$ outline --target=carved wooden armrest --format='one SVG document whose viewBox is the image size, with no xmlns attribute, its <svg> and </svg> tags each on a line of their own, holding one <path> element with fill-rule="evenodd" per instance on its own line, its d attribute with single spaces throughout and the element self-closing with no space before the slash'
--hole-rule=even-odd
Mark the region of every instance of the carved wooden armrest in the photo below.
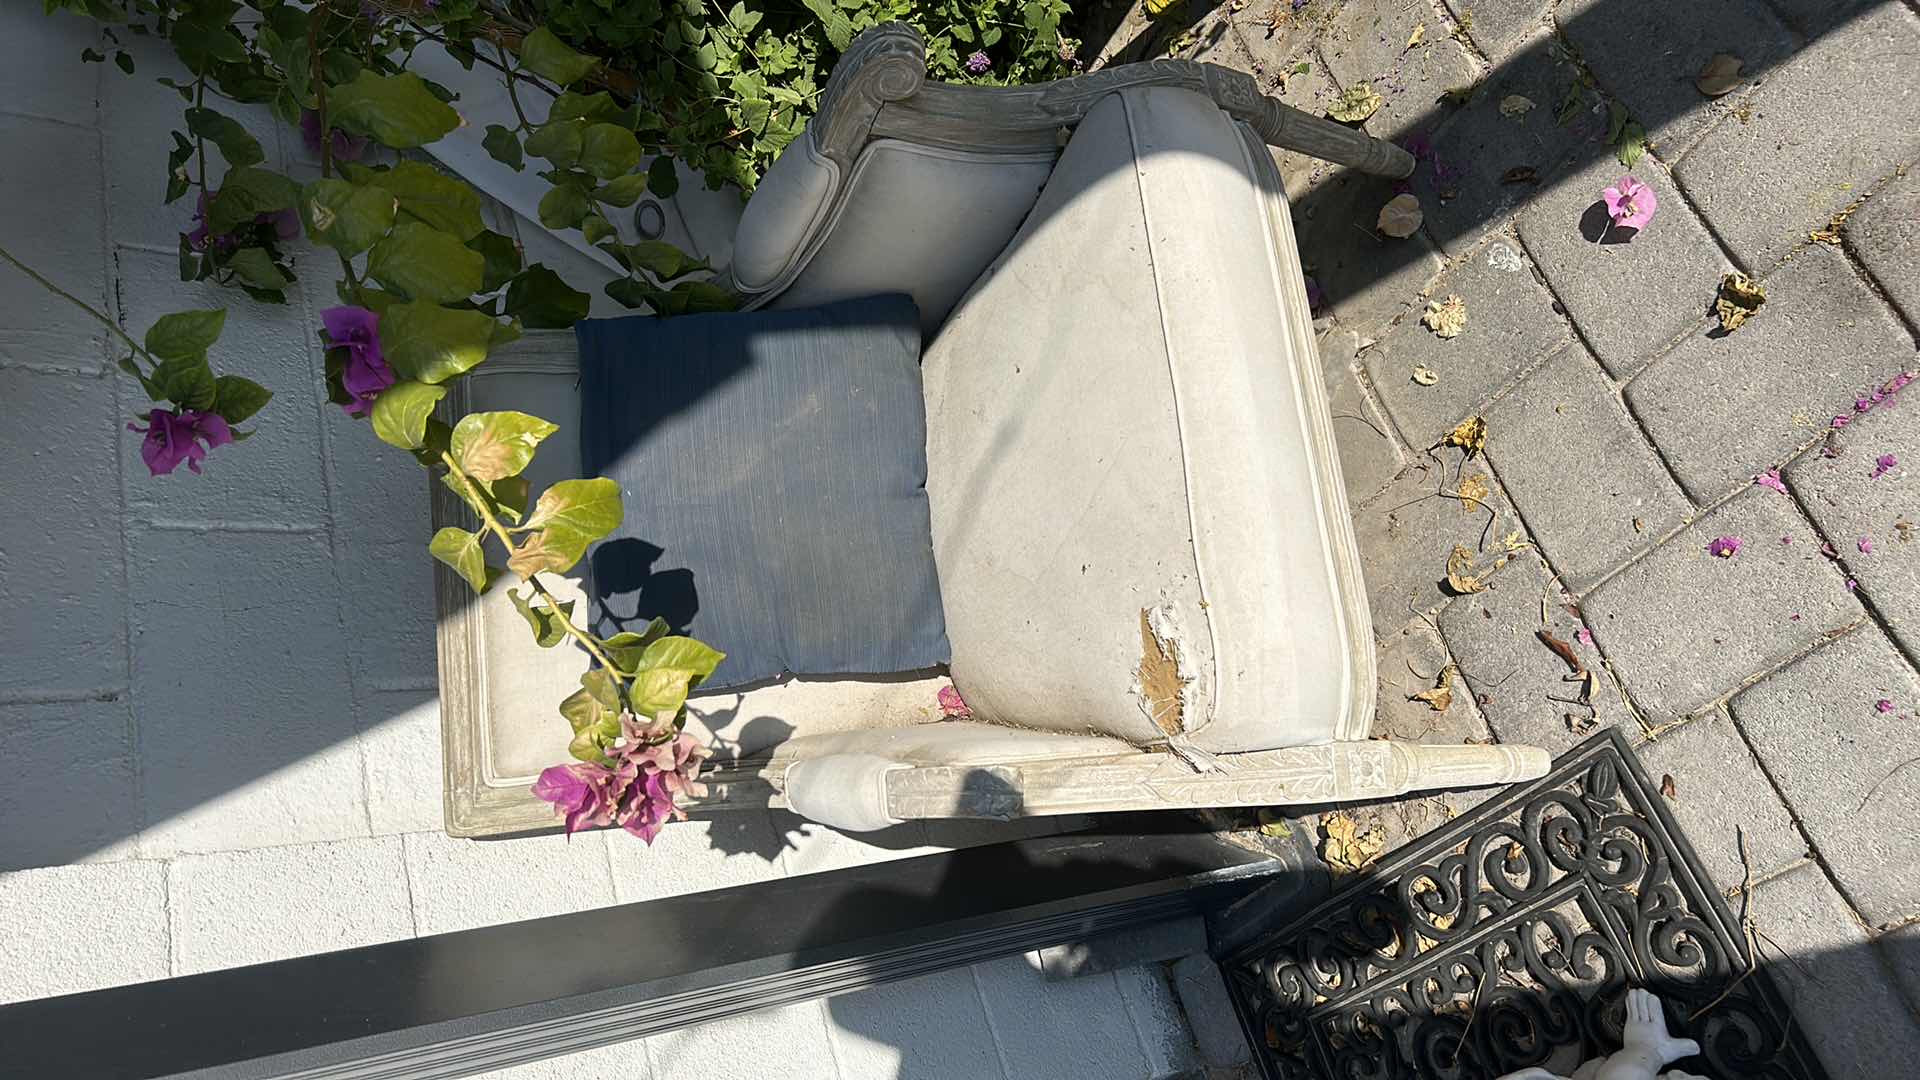
<svg viewBox="0 0 1920 1080">
<path fill-rule="evenodd" d="M 809 128 L 819 152 L 848 170 L 867 140 L 887 137 L 955 148 L 1023 150 L 1058 146 L 1062 130 L 1078 123 L 1098 100 L 1116 91 L 1137 86 L 1176 86 L 1207 96 L 1232 117 L 1247 123 L 1266 143 L 1397 180 L 1412 174 L 1416 161 L 1403 149 L 1322 117 L 1313 116 L 1261 93 L 1252 75 L 1211 64 L 1169 59 L 1130 64 L 1038 85 L 1007 87 L 966 86 L 927 81 L 924 42 L 916 30 L 902 23 L 887 23 L 869 29 L 854 40 L 836 65 Z"/>
</svg>

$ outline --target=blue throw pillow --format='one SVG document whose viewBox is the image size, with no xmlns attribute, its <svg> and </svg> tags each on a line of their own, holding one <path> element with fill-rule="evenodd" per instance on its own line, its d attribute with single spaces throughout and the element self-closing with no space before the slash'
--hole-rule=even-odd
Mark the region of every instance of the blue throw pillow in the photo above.
<svg viewBox="0 0 1920 1080">
<path fill-rule="evenodd" d="M 603 636 L 644 627 L 655 616 L 729 654 L 704 687 L 738 686 L 779 674 L 899 673 L 944 664 L 950 657 L 931 546 L 917 308 L 906 295 L 886 295 L 800 310 L 587 320 L 576 325 L 581 365 L 581 432 L 584 472 L 621 483 L 625 523 L 591 552 L 589 582 L 594 630 Z"/>
</svg>

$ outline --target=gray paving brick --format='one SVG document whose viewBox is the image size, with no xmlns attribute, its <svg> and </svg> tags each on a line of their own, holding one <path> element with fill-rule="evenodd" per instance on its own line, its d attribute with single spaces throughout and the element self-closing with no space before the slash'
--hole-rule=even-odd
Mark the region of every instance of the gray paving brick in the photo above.
<svg viewBox="0 0 1920 1080">
<path fill-rule="evenodd" d="M 1647 228 L 1638 232 L 1609 228 L 1601 193 L 1626 172 L 1609 152 L 1566 176 L 1531 202 L 1519 217 L 1520 236 L 1597 357 L 1615 377 L 1627 377 L 1674 339 L 1699 323 L 1727 266 L 1704 228 L 1687 208 L 1665 171 L 1647 159 L 1631 174 L 1653 189 L 1661 205 Z"/>
<path fill-rule="evenodd" d="M 1843 230 L 1853 252 L 1910 322 L 1920 324 L 1920 172 L 1909 170 L 1906 176 L 1899 176 L 1848 218 Z"/>
<path fill-rule="evenodd" d="M 1894 637 L 1913 655 L 1920 654 L 1920 542 L 1914 541 L 1914 527 L 1920 527 L 1920 410 L 1909 400 L 1896 409 L 1881 407 L 1857 419 L 1831 438 L 1841 454 L 1828 458 L 1822 451 L 1805 454 L 1784 472 L 1817 527 L 1830 539 L 1848 575 L 1857 580 L 1860 595 L 1874 607 Z M 1898 463 L 1875 478 L 1879 457 L 1892 453 Z M 1861 539 L 1869 540 L 1871 553 L 1859 551 Z M 1898 522 L 1909 523 L 1909 529 L 1897 529 Z"/>
<path fill-rule="evenodd" d="M 959 968 L 828 999 L 825 1004 L 829 1039 L 842 1077 L 896 1077 L 920 1080 L 971 1080 L 1002 1075 L 990 1027 L 971 970 Z"/>
<path fill-rule="evenodd" d="M 368 814 L 374 836 L 444 829 L 441 735 L 437 694 L 432 689 L 361 692 L 357 724 L 365 762 Z"/>
<path fill-rule="evenodd" d="M 1009 1076 L 1026 1077 L 1073 1076 L 1148 1077 L 1147 1059 L 1122 1001 L 1117 984 L 1111 975 L 1053 983 L 1044 981 L 1035 956 L 1026 953 L 974 965 L 973 970 Z"/>
<path fill-rule="evenodd" d="M 1535 279 L 1531 267 L 1512 240 L 1502 237 L 1473 253 L 1443 275 L 1430 289 L 1431 300 L 1443 301 L 1452 294 L 1463 298 L 1467 311 L 1466 330 L 1455 338 L 1440 338 L 1420 320 L 1425 304 L 1407 313 L 1378 344 L 1361 355 L 1387 410 L 1415 449 L 1431 445 L 1570 336 L 1566 323 L 1552 310 L 1553 299 Z M 1439 380 L 1429 387 L 1414 382 L 1412 372 L 1418 365 L 1434 370 Z"/>
<path fill-rule="evenodd" d="M 1773 6 L 1785 15 L 1788 21 L 1804 34 L 1817 37 L 1854 18 L 1871 6 L 1887 4 L 1889 0 L 1770 0 Z"/>
<path fill-rule="evenodd" d="M 1533 535 L 1570 589 L 1579 592 L 1680 523 L 1692 509 L 1586 348 L 1577 342 L 1553 355 L 1489 410 L 1489 457 Z"/>
<path fill-rule="evenodd" d="M 141 808 L 136 792 L 131 715 L 125 699 L 0 706 L 0 820 L 7 824 L 0 832 L 0 871 L 130 855 L 133 839 L 141 825 Z"/>
<path fill-rule="evenodd" d="M 1447 89 L 1472 83 L 1477 71 L 1467 51 L 1447 34 L 1447 29 L 1427 4 L 1409 4 L 1395 0 L 1353 0 L 1337 11 L 1319 42 L 1319 49 L 1340 84 L 1348 87 L 1367 80 L 1382 97 L 1382 105 L 1365 125 L 1370 134 L 1391 139 L 1433 127 L 1439 114 L 1435 102 Z M 1418 26 L 1425 26 L 1420 44 L 1409 48 L 1407 43 Z"/>
<path fill-rule="evenodd" d="M 823 1002 L 808 1001 L 662 1033 L 646 1040 L 645 1048 L 653 1076 L 668 1077 L 695 1071 L 705 1080 L 760 1080 L 775 1076 L 797 1080 L 840 1080 L 823 1017 Z M 697 1063 L 697 1070 L 690 1070 L 689 1063 Z"/>
<path fill-rule="evenodd" d="M 1920 913 L 1920 867 L 1913 859 L 1913 838 L 1920 833 L 1920 769 L 1894 769 L 1911 754 L 1920 706 L 1920 679 L 1877 628 L 1868 625 L 1813 653 L 1735 697 L 1731 709 L 1847 896 L 1871 925 L 1885 925 Z M 1892 701 L 1890 712 L 1879 712 L 1877 701 Z"/>
<path fill-rule="evenodd" d="M 130 586 L 133 703 L 137 724 L 139 762 L 149 824 L 140 848 L 149 857 L 340 839 L 367 834 L 360 749 L 357 743 L 330 553 L 323 537 L 301 534 L 145 530 L 132 532 Z"/>
<path fill-rule="evenodd" d="M 1443 588 L 1447 557 L 1456 543 L 1480 552 L 1483 535 L 1486 547 L 1480 561 L 1490 564 L 1504 535 L 1517 526 L 1505 497 L 1491 476 L 1487 509 L 1467 513 L 1459 500 L 1436 496 L 1436 490 L 1458 490 L 1454 463 L 1459 452 L 1449 447 L 1444 460 L 1424 459 L 1401 474 L 1379 497 L 1353 515 L 1374 630 L 1383 639 L 1416 618 L 1415 612 L 1433 609 L 1448 599 Z M 1460 470 L 1465 476 L 1487 473 L 1477 459 Z M 1489 526 L 1490 511 L 1498 518 Z"/>
<path fill-rule="evenodd" d="M 1249 1064 L 1252 1056 L 1246 1038 L 1236 1021 L 1226 984 L 1217 964 L 1207 955 L 1185 957 L 1171 966 L 1172 983 L 1193 1031 L 1200 1056 L 1204 1064 L 1212 1068 L 1223 1069 Z"/>
<path fill-rule="evenodd" d="M 489 841 L 457 839 L 436 833 L 409 834 L 402 837 L 416 928 L 419 934 L 434 934 L 611 906 L 615 901 L 607 860 L 606 833 L 596 832 Z"/>
<path fill-rule="evenodd" d="M 1507 53 L 1544 25 L 1550 4 L 1541 0 L 1444 0 L 1445 4 L 1479 49 L 1492 60 L 1499 62 Z"/>
<path fill-rule="evenodd" d="M 1819 243 L 1806 248 L 1764 281 L 1769 299 L 1758 315 L 1729 335 L 1699 329 L 1627 385 L 1626 399 L 1686 490 L 1697 502 L 1710 502 L 1781 462 L 1825 431 L 1829 418 L 1851 405 L 1857 395 L 1883 383 L 1913 360 L 1912 340 L 1891 313 L 1858 278 L 1839 251 Z M 1711 284 L 1699 295 L 1712 296 Z"/>
<path fill-rule="evenodd" d="M 0 366 L 0 398 L 15 421 L 0 426 L 0 503 L 11 510 L 0 518 L 0 559 L 0 608 L 33 615 L 12 621 L 0 633 L 0 694 L 76 692 L 124 685 L 127 675 L 124 618 L 125 568 L 119 529 L 120 510 L 114 445 L 126 437 L 109 376 L 76 378 Z"/>
<path fill-rule="evenodd" d="M 54 283 L 100 310 L 105 310 L 107 246 L 99 215 L 103 184 L 97 135 L 82 129 L 51 121 L 0 114 L 0 145 L 6 146 L 9 160 L 31 162 L 31 168 L 10 168 L 0 176 L 0 233 L 7 249 Z M 0 359 L 86 373 L 101 371 L 107 359 L 106 330 L 96 321 L 9 265 L 0 277 Z M 77 53 L 59 58 L 78 66 Z"/>
<path fill-rule="evenodd" d="M 1383 635 L 1378 655 L 1378 687 L 1376 713 L 1369 735 L 1406 742 L 1459 745 L 1466 741 L 1484 739 L 1491 735 L 1472 701 L 1475 689 L 1489 687 L 1492 681 L 1485 672 L 1469 669 L 1465 678 L 1456 673 L 1448 681 L 1454 693 L 1448 708 L 1436 713 L 1426 701 L 1413 700 L 1412 696 L 1437 686 L 1437 676 L 1451 659 L 1440 636 L 1423 622 L 1415 621 Z"/>
<path fill-rule="evenodd" d="M 120 79 L 122 74 L 110 64 L 91 65 L 80 62 L 81 50 L 100 45 L 100 23 L 78 12 L 60 12 L 43 16 L 38 11 L 9 20 L 8 33 L 0 41 L 0 102 L 5 102 L 5 111 L 59 119 L 91 126 L 95 120 L 92 107 L 98 79 L 105 73 Z"/>
<path fill-rule="evenodd" d="M 316 525 L 325 520 L 326 504 L 317 414 L 313 399 L 317 387 L 316 368 L 307 343 L 317 340 L 300 304 L 280 306 L 258 303 L 231 289 L 210 283 L 180 283 L 175 256 L 124 248 L 118 252 L 122 319 L 132 333 L 140 334 L 163 314 L 179 310 L 225 308 L 227 313 L 221 337 L 209 352 L 215 372 L 246 375 L 275 392 L 275 397 L 248 425 L 255 437 L 210 452 L 199 476 L 182 467 L 169 476 L 153 477 L 137 451 L 138 435 L 123 434 L 121 469 L 130 510 L 160 519 Z M 121 403 L 129 415 L 152 406 L 137 385 L 120 379 Z"/>
<path fill-rule="evenodd" d="M 1770 972 L 1795 1014 L 1795 1018 L 1830 1076 L 1888 1076 L 1889 1063 L 1920 1059 L 1920 1029 L 1859 925 L 1816 865 L 1808 865 L 1756 888 L 1752 907 L 1756 925 L 1792 962 L 1779 960 L 1766 945 Z"/>
<path fill-rule="evenodd" d="M 1775 72 L 1750 98 L 1750 122 L 1732 118 L 1715 126 L 1680 162 L 1675 174 L 1720 237 L 1749 268 L 1763 270 L 1879 180 L 1920 155 L 1920 81 L 1911 77 L 1920 63 L 1920 16 L 1901 3 L 1879 4 L 1816 41 Z"/>
<path fill-rule="evenodd" d="M 174 974 L 185 975 L 409 938 L 414 933 L 401 840 L 389 837 L 181 857 L 168 864 L 169 911 Z"/>
<path fill-rule="evenodd" d="M 1877 944 L 1905 994 L 1909 1007 L 1920 1013 L 1920 923 L 1913 923 L 1892 931 L 1881 937 Z"/>
<path fill-rule="evenodd" d="M 127 861 L 0 873 L 0 925 L 8 929 L 0 938 L 0 1002 L 12 1002 L 164 978 L 169 974 L 164 866 L 157 862 Z"/>
<path fill-rule="evenodd" d="M 1631 17 L 1623 17 L 1615 0 L 1566 0 L 1556 9 L 1556 20 L 1606 91 L 1622 101 L 1665 159 L 1672 160 L 1715 119 L 1731 114 L 1746 94 L 1743 89 L 1719 98 L 1706 98 L 1694 85 L 1695 77 L 1715 54 L 1728 53 L 1743 59 L 1745 73 L 1761 76 L 1787 58 L 1798 43 L 1796 37 L 1760 0 L 1690 0 L 1686 3 L 1649 4 L 1635 8 Z"/>
<path fill-rule="evenodd" d="M 1639 746 L 1636 754 L 1656 783 L 1670 774 L 1675 780 L 1675 795 L 1666 803 L 1720 890 L 1737 889 L 1745 879 L 1745 867 L 1750 864 L 1757 882 L 1807 856 L 1807 846 L 1786 808 L 1731 720 L 1720 710 L 1714 710 Z M 1739 833 L 1744 831 L 1749 861 L 1740 858 Z"/>
<path fill-rule="evenodd" d="M 1610 682 L 1603 675 L 1590 712 L 1562 699 L 1578 699 L 1581 684 L 1567 680 L 1568 666 L 1539 639 L 1542 594 L 1547 596 L 1545 629 L 1571 646 L 1584 665 L 1599 671 L 1601 659 L 1597 648 L 1577 638 L 1582 621 L 1567 609 L 1564 594 L 1551 586 L 1548 569 L 1538 556 L 1530 552 L 1520 555 L 1493 576 L 1489 590 L 1458 599 L 1443 610 L 1438 620 L 1443 636 L 1456 661 L 1470 675 L 1479 708 L 1500 741 L 1540 746 L 1557 755 L 1604 727 L 1620 725 L 1633 735 L 1638 731 Z M 1576 732 L 1566 718 L 1570 714 L 1581 720 L 1592 719 L 1594 726 Z"/>
<path fill-rule="evenodd" d="M 1555 183 L 1564 172 L 1608 152 L 1602 143 L 1604 124 L 1589 117 L 1566 127 L 1555 122 L 1555 106 L 1579 70 L 1556 54 L 1553 38 L 1545 33 L 1527 40 L 1480 83 L 1468 104 L 1443 121 L 1433 139 L 1434 158 L 1417 170 L 1412 184 L 1425 209 L 1427 230 L 1449 255 L 1471 247 L 1488 232 L 1501 227 L 1520 206 L 1538 198 L 1540 187 L 1502 183 L 1503 175 L 1512 168 L 1532 167 L 1542 184 Z M 1524 95 L 1536 106 L 1518 117 L 1503 117 L 1498 106 L 1509 95 Z"/>
<path fill-rule="evenodd" d="M 1296 13 L 1286 0 L 1268 3 L 1251 0 L 1237 11 L 1229 10 L 1229 19 L 1256 67 L 1252 72 L 1266 79 L 1291 68 L 1303 60 L 1312 63 L 1316 70 L 1321 69 L 1320 59 L 1314 53 L 1314 44 L 1319 33 L 1338 12 L 1338 3 L 1313 4 Z"/>
<path fill-rule="evenodd" d="M 1322 286 L 1332 311 L 1344 325 L 1370 334 L 1415 302 L 1418 293 L 1441 271 L 1441 260 L 1421 232 L 1403 240 L 1378 236 L 1372 231 L 1380 210 L 1395 194 L 1393 182 L 1342 168 L 1292 203 L 1293 219 L 1305 271 Z"/>
<path fill-rule="evenodd" d="M 1388 433 L 1392 425 L 1365 394 L 1356 375 L 1350 367 L 1359 336 L 1352 331 L 1337 330 L 1322 338 L 1320 345 L 1333 428 L 1340 461 L 1342 477 L 1350 504 L 1358 505 L 1383 488 L 1401 466 L 1400 454 Z"/>
<path fill-rule="evenodd" d="M 1758 486 L 1714 510 L 1587 595 L 1581 603 L 1600 648 L 1612 659 L 1627 687 L 1654 724 L 1696 712 L 1749 677 L 1864 616 L 1861 607 L 1846 591 L 1838 574 L 1817 551 L 1817 544 L 1787 497 Z M 1709 555 L 1707 543 L 1720 536 L 1740 537 L 1745 545 L 1730 559 Z M 1779 537 L 1791 535 L 1795 543 L 1782 545 Z"/>
</svg>

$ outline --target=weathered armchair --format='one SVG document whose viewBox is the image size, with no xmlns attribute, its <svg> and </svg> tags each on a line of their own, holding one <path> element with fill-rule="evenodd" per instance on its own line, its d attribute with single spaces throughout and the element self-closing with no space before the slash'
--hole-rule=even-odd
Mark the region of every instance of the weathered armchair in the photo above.
<svg viewBox="0 0 1920 1080">
<path fill-rule="evenodd" d="M 1003 818 L 1126 809 L 1317 803 L 1536 778 L 1549 762 L 1535 747 L 1418 745 L 1369 740 L 1376 679 L 1370 626 L 1286 197 L 1268 146 L 1286 147 L 1375 174 L 1407 175 L 1413 162 L 1401 149 L 1263 97 L 1247 74 L 1172 60 L 1125 66 L 1036 87 L 986 89 L 928 83 L 919 35 L 897 23 L 862 34 L 837 66 L 809 131 L 786 150 L 745 208 L 725 276 L 755 306 L 800 306 L 889 290 L 910 291 L 922 312 L 929 499 L 954 682 L 976 714 L 972 721 L 943 720 L 935 703 L 942 672 L 866 677 L 799 677 L 693 700 L 691 729 L 715 742 L 721 763 L 697 812 L 781 806 L 830 826 L 861 831 L 916 818 Z M 477 599 L 442 568 L 437 590 L 448 832 L 482 837 L 552 826 L 551 809 L 527 793 L 534 773 L 565 758 L 569 731 L 552 713 L 586 665 L 565 649 L 532 652 L 503 588 Z M 443 405 L 455 413 L 513 403 L 557 419 L 579 414 L 573 338 L 532 335 L 458 385 Z M 536 459 L 535 489 L 580 468 L 563 445 Z M 435 525 L 460 523 L 465 508 L 436 492 Z"/>
</svg>

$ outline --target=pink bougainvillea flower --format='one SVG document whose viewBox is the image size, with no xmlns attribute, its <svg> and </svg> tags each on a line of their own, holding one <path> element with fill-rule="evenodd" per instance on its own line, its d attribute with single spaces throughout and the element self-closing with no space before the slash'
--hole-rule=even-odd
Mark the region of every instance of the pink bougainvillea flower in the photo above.
<svg viewBox="0 0 1920 1080">
<path fill-rule="evenodd" d="M 1845 587 L 1850 591 L 1857 590 L 1858 585 L 1856 579 L 1848 578 L 1845 583 Z"/>
<path fill-rule="evenodd" d="M 328 345 L 348 348 L 348 361 L 342 374 L 342 386 L 353 399 L 342 406 L 349 415 L 364 416 L 370 412 L 374 398 L 397 381 L 397 377 L 385 360 L 378 335 L 379 315 L 369 309 L 353 306 L 342 306 L 322 310 L 321 316 Z"/>
<path fill-rule="evenodd" d="M 1889 699 L 1883 698 L 1876 701 L 1875 706 L 1876 710 L 1881 713 L 1888 713 L 1893 711 L 1895 707 L 1894 703 Z"/>
<path fill-rule="evenodd" d="M 1783 535 L 1780 542 L 1784 545 L 1790 545 L 1792 542 L 1792 537 L 1789 535 Z"/>
<path fill-rule="evenodd" d="M 334 161 L 358 161 L 364 154 L 369 143 L 368 138 L 350 135 L 338 128 L 331 130 L 331 156 Z M 317 156 L 321 153 L 321 143 L 318 112 L 312 110 L 302 110 L 300 121 L 303 142 L 309 151 Z"/>
<path fill-rule="evenodd" d="M 1601 197 L 1614 226 L 1641 230 L 1649 224 L 1658 207 L 1658 198 L 1651 188 L 1630 175 L 1624 175 L 1611 186 L 1604 189 Z"/>
<path fill-rule="evenodd" d="M 983 74 L 991 68 L 991 59 L 985 52 L 976 50 L 967 58 L 964 65 L 967 72 L 976 75 Z"/>
<path fill-rule="evenodd" d="M 1318 312 L 1323 308 L 1326 302 L 1326 295 L 1323 288 L 1314 277 L 1307 275 L 1304 279 L 1306 295 L 1309 303 L 1310 312 Z"/>
<path fill-rule="evenodd" d="M 1873 545 L 1871 539 L 1866 536 L 1862 536 L 1857 543 L 1857 547 L 1860 552 L 1864 554 L 1869 554 L 1873 552 Z"/>
<path fill-rule="evenodd" d="M 1914 380 L 1915 374 L 1911 372 L 1903 372 L 1870 394 L 1855 401 L 1853 413 L 1837 415 L 1833 418 L 1831 426 L 1835 428 L 1843 428 L 1859 415 L 1872 411 L 1875 407 L 1893 407 L 1895 395 Z"/>
<path fill-rule="evenodd" d="M 1896 455 L 1889 453 L 1878 456 L 1874 467 L 1870 474 L 1870 479 L 1877 479 L 1896 466 L 1898 462 Z"/>
<path fill-rule="evenodd" d="M 958 690 L 950 684 L 939 689 L 937 700 L 944 717 L 955 719 L 969 719 L 973 715 L 970 707 L 965 703 Z"/>
<path fill-rule="evenodd" d="M 687 817 L 677 803 L 681 797 L 703 797 L 708 788 L 696 780 L 700 764 L 709 752 L 691 736 L 639 723 L 630 713 L 622 717 L 622 736 L 605 763 L 581 763 L 553 766 L 543 771 L 531 789 L 535 796 L 551 803 L 564 818 L 568 835 L 583 828 L 616 824 L 650 844 L 667 821 Z"/>
<path fill-rule="evenodd" d="M 1833 547 L 1830 542 L 1823 541 L 1820 548 L 1821 554 L 1836 561 L 1839 557 L 1837 552 Z"/>
<path fill-rule="evenodd" d="M 553 766 L 543 770 L 533 786 L 532 793 L 540 799 L 553 803 L 564 818 L 568 836 L 583 828 L 610 824 L 612 820 L 611 770 L 597 764 L 577 763 Z"/>
<path fill-rule="evenodd" d="M 1754 484 L 1772 489 L 1783 494 L 1787 492 L 1778 468 L 1772 468 L 1754 478 Z"/>
<path fill-rule="evenodd" d="M 128 424 L 128 430 L 145 434 L 142 449 L 142 458 L 153 476 L 170 474 L 184 461 L 193 473 L 201 473 L 200 463 L 211 449 L 234 441 L 226 419 L 215 413 L 189 409 L 170 410 L 155 408 L 148 413 L 148 426 L 142 427 L 135 423 Z"/>
<path fill-rule="evenodd" d="M 1595 644 L 1590 628 L 1583 626 L 1575 632 L 1576 639 L 1586 646 L 1591 647 Z"/>
<path fill-rule="evenodd" d="M 1744 543 L 1741 538 L 1733 536 L 1724 536 L 1713 539 L 1707 546 L 1708 552 L 1716 557 L 1729 558 L 1733 556 L 1740 550 Z"/>
</svg>

